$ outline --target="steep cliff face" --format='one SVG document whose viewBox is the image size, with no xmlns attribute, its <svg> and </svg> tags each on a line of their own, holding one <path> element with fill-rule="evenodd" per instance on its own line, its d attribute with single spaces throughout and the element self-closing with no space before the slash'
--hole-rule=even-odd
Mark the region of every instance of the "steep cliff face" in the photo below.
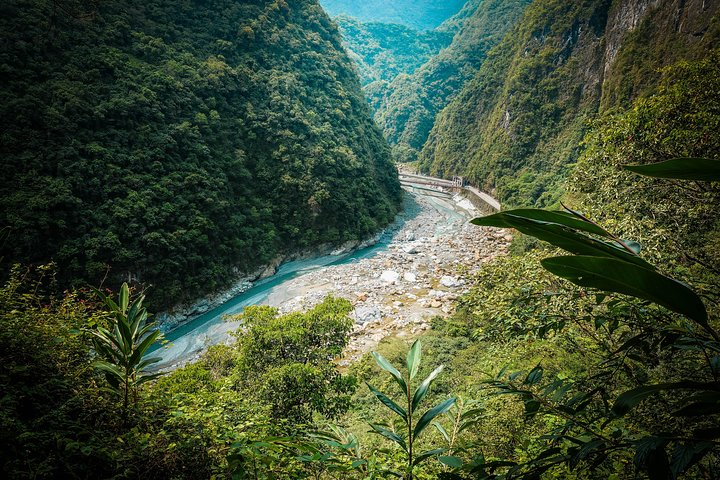
<svg viewBox="0 0 720 480">
<path fill-rule="evenodd" d="M 705 55 L 709 48 L 720 46 L 720 28 L 718 16 L 720 0 L 635 0 L 616 2 L 610 12 L 605 39 L 605 48 L 601 107 L 603 111 L 616 106 L 627 106 L 637 97 L 646 94 L 658 84 L 660 77 L 657 70 L 675 63 L 680 60 L 694 60 Z"/>
<path fill-rule="evenodd" d="M 489 55 L 479 72 L 439 116 L 420 157 L 422 168 L 437 175 L 461 174 L 487 189 L 494 190 L 508 204 L 550 205 L 556 202 L 567 167 L 577 159 L 581 140 L 590 121 L 601 111 L 623 106 L 652 89 L 660 79 L 657 69 L 680 60 L 702 57 L 718 40 L 718 1 L 646 0 L 587 0 L 579 2 L 537 0 L 528 7 L 519 23 Z"/>
</svg>

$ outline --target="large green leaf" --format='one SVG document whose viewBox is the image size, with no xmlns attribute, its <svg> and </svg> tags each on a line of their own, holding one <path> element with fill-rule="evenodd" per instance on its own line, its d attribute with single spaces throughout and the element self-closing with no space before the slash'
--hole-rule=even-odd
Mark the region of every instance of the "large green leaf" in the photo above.
<svg viewBox="0 0 720 480">
<path fill-rule="evenodd" d="M 403 393 L 407 393 L 408 388 L 400 372 L 386 359 L 381 355 L 376 352 L 371 352 L 377 363 L 382 369 L 390 373 L 395 379 L 397 383 L 401 386 Z"/>
<path fill-rule="evenodd" d="M 545 269 L 580 286 L 629 295 L 638 298 L 656 303 L 692 319 L 709 331 L 708 318 L 705 306 L 698 296 L 685 284 L 648 269 L 612 258 L 585 256 L 565 256 L 545 259 L 541 262 Z"/>
<path fill-rule="evenodd" d="M 537 238 L 576 255 L 580 255 L 617 258 L 624 261 L 642 266 L 649 270 L 655 268 L 640 257 L 616 243 L 610 243 L 593 238 L 581 233 L 574 228 L 561 224 L 541 221 L 525 216 L 519 216 L 504 212 L 499 214 L 476 219 L 472 221 L 476 225 L 505 227 L 506 228 L 514 228 L 523 233 Z M 541 209 L 535 212 L 543 212 Z M 592 225 L 584 221 L 588 225 Z"/>
<path fill-rule="evenodd" d="M 407 445 L 404 439 L 395 433 L 391 431 L 386 428 L 379 425 L 370 423 L 370 427 L 372 428 L 374 432 L 391 440 L 399 445 L 407 452 Z"/>
<path fill-rule="evenodd" d="M 679 416 L 690 417 L 712 415 L 720 414 L 720 391 L 715 391 L 713 392 L 703 392 L 693 396 L 685 400 L 685 404 L 677 410 L 672 413 L 675 416 Z"/>
<path fill-rule="evenodd" d="M 398 404 L 368 383 L 366 383 L 371 392 L 385 405 L 400 416 L 404 421 L 407 421 L 408 416 L 406 411 L 401 407 Z"/>
<path fill-rule="evenodd" d="M 433 380 L 441 373 L 444 367 L 445 366 L 441 365 L 434 370 L 420 385 L 416 390 L 413 397 L 412 404 L 412 411 L 414 412 L 417 408 L 420 403 L 425 397 Z"/>
<path fill-rule="evenodd" d="M 407 355 L 406 361 L 409 374 L 409 380 L 412 381 L 416 375 L 419 368 L 420 363 L 421 359 L 421 344 L 420 340 L 416 340 L 413 344 Z"/>
<path fill-rule="evenodd" d="M 135 349 L 132 355 L 129 360 L 132 365 L 137 364 L 142 358 L 145 354 L 148 349 L 152 344 L 156 342 L 161 333 L 159 330 L 155 330 L 146 337 L 143 340 Z"/>
<path fill-rule="evenodd" d="M 460 469 L 463 465 L 463 461 L 461 458 L 454 456 L 440 456 L 438 458 L 440 462 L 447 466 L 456 469 Z"/>
<path fill-rule="evenodd" d="M 446 452 L 448 450 L 445 448 L 439 448 L 428 451 L 426 451 L 416 456 L 413 461 L 413 465 L 417 465 L 429 458 Z"/>
<path fill-rule="evenodd" d="M 566 226 L 573 229 L 605 237 L 610 237 L 610 234 L 605 230 L 597 225 L 582 219 L 577 215 L 571 213 L 560 211 L 552 211 L 537 209 L 515 209 L 471 220 L 473 224 L 484 226 L 491 226 L 505 228 L 513 228 L 512 223 L 515 218 L 524 218 L 546 223 L 552 223 Z"/>
<path fill-rule="evenodd" d="M 448 411 L 456 401 L 456 398 L 450 398 L 429 410 L 421 417 L 416 426 L 413 433 L 413 438 L 417 438 L 422 432 L 432 421 L 435 418 L 439 415 L 444 413 Z"/>
<path fill-rule="evenodd" d="M 125 314 L 127 311 L 129 303 L 129 288 L 127 283 L 123 283 L 120 289 L 118 300 L 118 305 L 120 309 L 121 313 Z"/>
<path fill-rule="evenodd" d="M 142 372 L 144 369 L 153 364 L 160 362 L 163 359 L 160 357 L 150 357 L 152 358 L 143 359 L 137 366 L 137 371 L 138 371 Z"/>
<path fill-rule="evenodd" d="M 448 443 L 451 443 L 451 439 L 448 433 L 445 429 L 441 424 L 437 422 L 433 422 L 432 424 L 438 431 Z"/>
<path fill-rule="evenodd" d="M 720 181 L 720 160 L 716 160 L 704 158 L 678 158 L 658 163 L 645 165 L 630 165 L 623 167 L 627 170 L 646 176 L 659 178 L 685 180 L 706 181 Z"/>
<path fill-rule="evenodd" d="M 662 391 L 681 390 L 689 390 L 702 391 L 718 389 L 717 383 L 705 383 L 685 381 L 684 382 L 668 383 L 649 385 L 635 388 L 625 392 L 617 398 L 612 408 L 613 411 L 616 415 L 621 416 L 626 414 L 644 400 L 654 394 Z"/>
</svg>

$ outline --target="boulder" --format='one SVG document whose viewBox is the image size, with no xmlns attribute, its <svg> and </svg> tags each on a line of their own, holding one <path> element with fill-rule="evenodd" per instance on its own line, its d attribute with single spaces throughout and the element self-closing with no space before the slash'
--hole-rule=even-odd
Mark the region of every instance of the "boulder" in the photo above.
<svg viewBox="0 0 720 480">
<path fill-rule="evenodd" d="M 418 252 L 417 248 L 416 246 L 411 244 L 412 245 L 406 245 L 402 247 L 403 252 L 407 254 L 417 254 Z"/>
<path fill-rule="evenodd" d="M 355 319 L 356 324 L 364 324 L 373 321 L 377 321 L 382 318 L 382 314 L 380 310 L 377 306 L 362 306 L 357 308 L 349 315 Z"/>
<path fill-rule="evenodd" d="M 394 284 L 399 280 L 400 276 L 397 272 L 390 270 L 386 270 L 381 274 L 380 279 L 382 281 L 386 283 L 393 284 Z"/>
<path fill-rule="evenodd" d="M 410 272 L 406 272 L 403 277 L 403 279 L 407 282 L 414 283 L 417 281 L 417 277 L 416 274 Z"/>
<path fill-rule="evenodd" d="M 454 277 L 448 276 L 443 276 L 440 281 L 440 284 L 448 288 L 452 288 L 459 287 L 463 285 L 464 285 L 464 281 L 458 279 Z"/>
</svg>

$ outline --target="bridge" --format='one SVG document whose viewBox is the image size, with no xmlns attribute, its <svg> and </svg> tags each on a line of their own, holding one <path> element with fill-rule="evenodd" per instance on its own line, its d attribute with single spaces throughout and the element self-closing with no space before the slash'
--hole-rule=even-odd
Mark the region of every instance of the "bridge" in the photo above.
<svg viewBox="0 0 720 480">
<path fill-rule="evenodd" d="M 467 184 L 463 177 L 456 176 L 451 180 L 442 179 L 423 175 L 401 172 L 399 175 L 401 185 L 405 187 L 420 189 L 425 191 L 438 192 L 444 192 L 444 189 L 457 190 L 463 190 L 470 193 L 487 205 L 497 211 L 501 211 L 501 204 L 494 198 L 490 195 L 477 189 Z"/>
</svg>

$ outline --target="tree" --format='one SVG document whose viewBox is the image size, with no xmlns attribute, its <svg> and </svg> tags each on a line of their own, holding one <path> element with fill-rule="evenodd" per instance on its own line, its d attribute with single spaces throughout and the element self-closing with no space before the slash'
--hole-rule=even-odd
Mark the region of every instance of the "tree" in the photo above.
<svg viewBox="0 0 720 480">
<path fill-rule="evenodd" d="M 374 432 L 394 442 L 402 448 L 407 458 L 407 465 L 404 477 L 408 480 L 412 480 L 414 468 L 429 458 L 443 453 L 448 449 L 442 448 L 433 449 L 418 454 L 414 450 L 415 442 L 437 416 L 447 412 L 454 404 L 457 399 L 451 398 L 444 401 L 422 414 L 415 424 L 414 417 L 420 405 L 428 393 L 432 382 L 444 370 L 442 365 L 436 368 L 414 391 L 411 384 L 418 372 L 421 360 L 421 342 L 416 340 L 408 352 L 406 360 L 407 374 L 403 375 L 387 360 L 381 355 L 376 352 L 371 353 L 380 367 L 391 375 L 399 386 L 402 394 L 404 407 L 399 405 L 389 397 L 368 384 L 367 386 L 380 402 L 401 418 L 407 433 L 398 433 L 380 424 L 371 423 L 370 425 Z"/>
<path fill-rule="evenodd" d="M 342 353 L 348 341 L 353 322 L 348 316 L 353 307 L 347 300 L 328 297 L 319 305 L 305 313 L 293 313 L 280 316 L 277 309 L 269 307 L 248 307 L 239 318 L 243 324 L 234 353 L 234 372 L 233 377 L 238 388 L 257 398 L 268 407 L 273 418 L 297 424 L 312 422 L 314 412 L 332 418 L 338 416 L 349 408 L 349 395 L 355 390 L 355 381 L 352 377 L 342 376 L 334 362 Z"/>
<path fill-rule="evenodd" d="M 502 373 L 488 383 L 501 393 L 521 397 L 527 417 L 534 417 L 541 413 L 562 420 L 562 427 L 545 436 L 552 443 L 534 459 L 510 469 L 509 477 L 535 478 L 558 464 L 567 464 L 571 470 L 600 464 L 615 452 L 635 450 L 635 465 L 652 479 L 670 480 L 686 472 L 709 454 L 718 450 L 720 431 L 714 421 L 720 413 L 720 337 L 714 328 L 703 301 L 689 286 L 660 272 L 659 268 L 640 258 L 641 247 L 638 243 L 619 238 L 578 212 L 566 208 L 566 213 L 531 209 L 513 210 L 473 220 L 476 225 L 513 228 L 570 252 L 574 255 L 548 258 L 541 262 L 546 270 L 583 288 L 597 291 L 598 304 L 604 302 L 607 294 L 620 294 L 661 306 L 684 317 L 689 322 L 659 313 L 641 326 L 628 325 L 635 334 L 605 361 L 617 371 L 625 368 L 625 358 L 643 359 L 647 352 L 660 351 L 670 358 L 677 357 L 678 372 L 689 371 L 679 367 L 681 362 L 693 361 L 694 369 L 687 376 L 642 384 L 624 391 L 612 399 L 608 381 L 613 374 L 602 373 L 590 378 L 590 390 L 576 392 L 573 380 L 558 378 L 545 381 L 543 368 L 539 365 L 518 382 L 519 372 L 506 377 Z M 701 182 L 720 182 L 720 159 L 679 158 L 654 164 L 626 166 L 627 170 L 651 177 Z M 623 424 L 623 418 L 643 403 L 651 401 L 657 415 L 667 415 L 667 420 L 649 428 L 644 435 L 631 434 Z M 609 309 L 619 304 L 615 299 Z M 650 309 L 644 316 L 654 315 Z"/>
<path fill-rule="evenodd" d="M 120 289 L 117 303 L 100 291 L 96 290 L 97 294 L 109 309 L 110 316 L 108 328 L 100 326 L 93 333 L 93 342 L 96 352 L 102 359 L 95 362 L 95 368 L 104 373 L 107 381 L 111 387 L 123 396 L 123 418 L 127 421 L 129 410 L 129 401 L 131 394 L 136 404 L 139 385 L 159 377 L 159 373 L 151 374 L 146 371 L 147 367 L 159 361 L 160 357 L 144 358 L 149 347 L 161 336 L 160 330 L 153 330 L 153 322 L 147 322 L 149 316 L 146 308 L 142 306 L 144 294 L 130 302 L 129 286 L 125 282 Z"/>
</svg>

